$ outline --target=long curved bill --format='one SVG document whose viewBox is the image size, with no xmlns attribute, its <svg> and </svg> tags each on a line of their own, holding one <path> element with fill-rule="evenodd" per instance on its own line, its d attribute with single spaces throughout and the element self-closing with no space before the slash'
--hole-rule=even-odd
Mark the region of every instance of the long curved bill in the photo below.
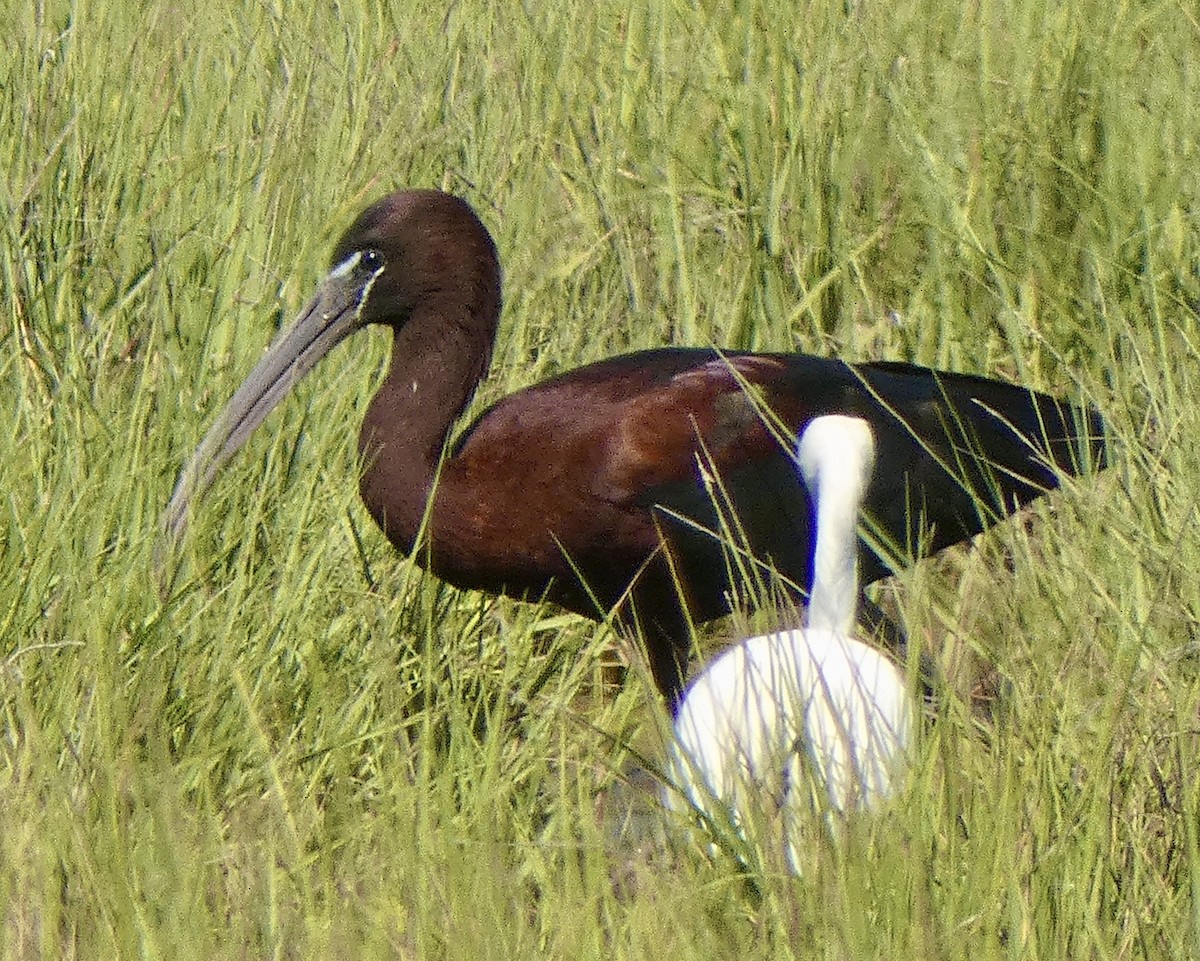
<svg viewBox="0 0 1200 961">
<path fill-rule="evenodd" d="M 293 386 L 323 357 L 339 343 L 364 325 L 362 314 L 370 289 L 385 266 L 379 254 L 356 252 L 329 272 L 311 301 L 292 324 L 281 333 L 218 416 L 181 473 L 163 519 L 163 527 L 172 538 L 179 537 L 186 525 L 190 503 L 206 491 L 220 469 L 229 461 L 272 410 L 282 401 Z"/>
</svg>

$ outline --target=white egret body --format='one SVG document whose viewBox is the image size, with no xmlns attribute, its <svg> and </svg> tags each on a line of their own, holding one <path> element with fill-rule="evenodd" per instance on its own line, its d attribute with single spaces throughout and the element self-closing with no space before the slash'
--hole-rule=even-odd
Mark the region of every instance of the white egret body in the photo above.
<svg viewBox="0 0 1200 961">
<path fill-rule="evenodd" d="M 805 628 L 752 637 L 726 650 L 698 676 L 686 693 L 675 722 L 675 744 L 671 755 L 672 805 L 678 807 L 681 799 L 719 820 L 731 817 L 743 830 L 752 809 L 760 819 L 781 815 L 792 869 L 800 871 L 793 823 L 800 808 L 813 806 L 841 811 L 867 806 L 889 795 L 902 770 L 912 722 L 912 702 L 904 674 L 884 654 L 852 638 L 859 591 L 857 572 L 857 520 L 874 465 L 874 438 L 866 420 L 840 415 L 815 418 L 801 435 L 796 454 L 797 465 L 815 506 L 816 526 L 812 585 Z"/>
</svg>

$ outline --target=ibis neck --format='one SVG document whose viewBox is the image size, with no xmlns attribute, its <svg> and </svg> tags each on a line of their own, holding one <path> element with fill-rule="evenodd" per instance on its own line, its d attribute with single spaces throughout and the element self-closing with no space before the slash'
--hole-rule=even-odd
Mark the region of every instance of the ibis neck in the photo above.
<svg viewBox="0 0 1200 961">
<path fill-rule="evenodd" d="M 417 310 L 406 323 L 395 329 L 390 372 L 367 409 L 358 446 L 365 466 L 359 486 L 364 503 L 387 537 L 402 550 L 411 551 L 421 526 L 448 434 L 471 398 L 488 365 L 492 347 L 492 335 L 481 333 L 463 310 Z"/>
</svg>

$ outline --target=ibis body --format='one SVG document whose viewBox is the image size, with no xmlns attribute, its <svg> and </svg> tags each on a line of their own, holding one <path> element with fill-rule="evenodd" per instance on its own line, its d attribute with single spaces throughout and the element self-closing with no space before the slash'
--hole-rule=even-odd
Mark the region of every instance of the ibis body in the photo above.
<svg viewBox="0 0 1200 961">
<path fill-rule="evenodd" d="M 794 585 L 798 598 L 812 578 L 810 505 L 792 463 L 791 447 L 811 418 L 846 413 L 867 420 L 876 439 L 878 463 L 864 506 L 881 535 L 904 555 L 937 550 L 973 535 L 1102 455 L 1102 423 L 1095 411 L 1020 387 L 976 376 L 939 372 L 903 363 L 852 363 L 797 354 L 722 353 L 714 349 L 665 348 L 622 355 L 577 369 L 506 397 L 478 417 L 447 450 L 448 437 L 489 365 L 501 307 L 501 270 L 492 237 L 466 202 L 438 191 L 395 192 L 366 209 L 337 242 L 330 272 L 307 308 L 277 339 L 223 410 L 182 472 L 164 522 L 174 535 L 184 526 L 190 505 L 297 380 L 336 344 L 369 323 L 392 329 L 391 368 L 365 414 L 360 437 L 362 498 L 373 519 L 396 546 L 455 586 L 546 600 L 593 618 L 615 611 L 621 623 L 640 627 L 655 682 L 673 705 L 681 690 L 690 626 L 725 614 L 740 589 L 721 521 L 735 518 L 741 552 Z M 875 552 L 862 549 L 861 573 L 868 583 L 891 570 Z"/>
</svg>

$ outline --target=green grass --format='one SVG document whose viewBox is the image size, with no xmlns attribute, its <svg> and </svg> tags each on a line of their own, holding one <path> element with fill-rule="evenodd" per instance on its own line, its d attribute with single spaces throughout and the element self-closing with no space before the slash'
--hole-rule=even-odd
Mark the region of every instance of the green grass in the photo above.
<svg viewBox="0 0 1200 961">
<path fill-rule="evenodd" d="M 371 5 L 5 1 L 0 56 L 0 397 L 0 953 L 5 958 L 675 957 L 1174 958 L 1200 951 L 1200 647 L 1200 339 L 1200 146 L 1200 19 L 1184 0 L 1002 0 L 713 5 L 612 3 Z M 181 463 L 278 325 L 307 299 L 338 233 L 367 201 L 399 185 L 440 186 L 468 197 L 495 235 L 506 267 L 506 306 L 493 369 L 480 403 L 591 359 L 668 342 L 900 359 L 1011 378 L 1096 402 L 1114 429 L 1116 462 L 980 541 L 894 578 L 884 597 L 965 690 L 975 662 L 993 661 L 1011 684 L 994 723 L 981 730 L 955 697 L 923 741 L 911 791 L 839 846 L 820 847 L 801 881 L 767 868 L 749 878 L 685 840 L 613 838 L 614 779 L 638 751 L 660 760 L 662 720 L 637 672 L 620 694 L 599 690 L 612 632 L 553 611 L 456 592 L 396 556 L 356 502 L 354 432 L 386 357 L 385 337 L 363 334 L 330 358 L 255 438 L 207 498 L 167 592 L 155 576 L 156 525 Z"/>
</svg>

